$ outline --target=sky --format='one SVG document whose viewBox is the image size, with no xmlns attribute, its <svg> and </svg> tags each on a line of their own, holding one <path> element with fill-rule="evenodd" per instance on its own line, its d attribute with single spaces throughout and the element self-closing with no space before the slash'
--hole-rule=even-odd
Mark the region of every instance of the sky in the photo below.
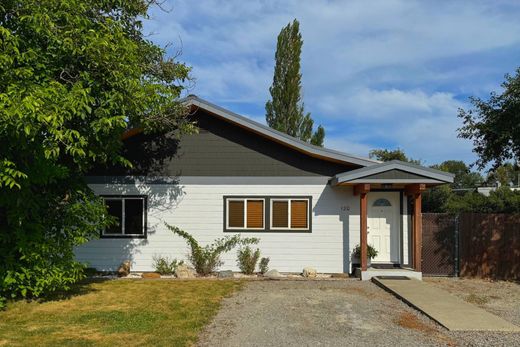
<svg viewBox="0 0 520 347">
<path fill-rule="evenodd" d="M 282 28 L 295 18 L 299 20 L 301 33 L 304 40 L 301 59 L 302 73 L 302 92 L 306 111 L 310 112 L 316 124 L 322 124 L 326 130 L 325 147 L 363 156 L 375 148 L 402 149 L 411 157 L 429 165 L 452 159 L 463 160 L 469 164 L 476 160 L 470 141 L 457 138 L 457 130 L 462 124 L 457 116 L 459 108 L 470 109 L 469 96 L 488 98 L 490 91 L 498 91 L 506 73 L 513 74 L 520 65 L 520 1 L 445 1 L 379 0 L 365 1 L 302 0 L 266 1 L 167 0 L 161 8 L 153 8 L 144 28 L 148 38 L 161 46 L 167 46 L 169 56 L 183 51 L 179 59 L 192 67 L 194 82 L 186 93 L 196 95 L 220 106 L 265 124 L 265 103 L 270 98 L 269 87 L 272 83 L 277 35 Z"/>
</svg>

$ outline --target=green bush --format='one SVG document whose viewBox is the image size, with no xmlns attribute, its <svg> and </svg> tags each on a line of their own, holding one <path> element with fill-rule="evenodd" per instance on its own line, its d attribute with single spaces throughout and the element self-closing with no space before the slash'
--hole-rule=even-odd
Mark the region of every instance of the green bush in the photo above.
<svg viewBox="0 0 520 347">
<path fill-rule="evenodd" d="M 520 213 L 520 191 L 514 191 L 507 187 L 502 187 L 494 191 L 490 192 L 490 196 L 486 196 L 477 192 L 468 192 L 463 195 L 451 195 L 446 205 L 446 212 L 455 213 L 465 212 L 480 213 Z"/>
<path fill-rule="evenodd" d="M 4 234 L 0 240 L 0 255 L 2 260 L 0 264 L 0 297 L 13 298 L 19 297 L 26 298 L 38 297 L 59 290 L 67 290 L 74 283 L 84 278 L 86 265 L 75 261 L 74 248 L 99 235 L 99 229 L 112 224 L 113 220 L 106 217 L 107 213 L 102 199 L 91 194 L 76 192 L 68 196 L 67 202 L 51 204 L 49 209 L 34 209 L 33 212 L 46 213 L 37 224 L 24 223 L 24 227 L 16 228 L 13 232 Z M 25 205 L 32 205 L 35 201 L 28 201 Z"/>
<path fill-rule="evenodd" d="M 171 259 L 168 257 L 166 257 L 154 255 L 153 258 L 153 266 L 156 272 L 157 272 L 162 275 L 170 275 L 174 274 L 178 266 L 184 264 L 184 261 L 177 261 L 177 259 Z"/>
<path fill-rule="evenodd" d="M 369 259 L 373 259 L 374 258 L 378 255 L 378 251 L 372 246 L 370 244 L 368 245 L 367 246 L 367 256 Z M 359 244 L 354 247 L 352 254 L 359 259 L 361 258 L 361 248 Z"/>
<path fill-rule="evenodd" d="M 257 248 L 254 252 L 249 245 L 240 249 L 238 253 L 238 257 L 237 262 L 240 269 L 243 273 L 249 275 L 254 273 L 257 263 L 260 257 L 260 250 Z"/>
<path fill-rule="evenodd" d="M 266 257 L 262 257 L 264 258 L 261 258 L 259 266 L 260 271 L 263 275 L 265 273 L 269 270 L 268 266 L 270 259 L 271 258 Z"/>
<path fill-rule="evenodd" d="M 260 240 L 257 238 L 241 238 L 240 235 L 228 236 L 227 237 L 215 240 L 214 244 L 203 246 L 205 247 L 200 246 L 193 236 L 177 227 L 168 225 L 166 222 L 165 226 L 175 234 L 184 238 L 190 247 L 190 253 L 188 254 L 188 258 L 199 275 L 206 276 L 214 272 L 222 263 L 220 258 L 221 254 L 229 251 L 235 247 L 240 245 L 244 246 L 250 244 L 257 244 Z"/>
</svg>

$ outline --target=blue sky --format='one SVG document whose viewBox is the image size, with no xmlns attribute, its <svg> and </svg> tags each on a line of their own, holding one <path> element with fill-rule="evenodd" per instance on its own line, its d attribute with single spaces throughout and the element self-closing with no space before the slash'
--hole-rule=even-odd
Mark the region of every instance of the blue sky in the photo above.
<svg viewBox="0 0 520 347">
<path fill-rule="evenodd" d="M 457 116 L 458 107 L 467 108 L 469 95 L 487 97 L 490 91 L 499 89 L 505 73 L 512 73 L 520 64 L 520 1 L 413 1 L 409 0 L 349 1 L 315 0 L 311 1 L 253 1 L 178 0 L 165 2 L 163 6 L 168 12 L 156 8 L 151 13 L 151 19 L 145 22 L 145 29 L 151 40 L 161 45 L 172 44 L 167 48 L 170 55 L 182 48 L 181 60 L 193 67 L 194 84 L 188 92 L 258 121 L 264 123 L 265 103 L 269 98 L 268 88 L 272 82 L 276 41 L 279 30 L 294 18 L 299 20 L 304 43 L 302 54 L 303 95 L 305 106 L 317 124 L 322 124 L 326 130 L 325 146 L 365 157 L 372 148 L 402 148 L 407 154 L 428 164 L 437 163 L 447 159 L 460 159 L 470 163 L 475 159 L 470 141 L 457 138 L 457 129 L 461 124 Z"/>
</svg>

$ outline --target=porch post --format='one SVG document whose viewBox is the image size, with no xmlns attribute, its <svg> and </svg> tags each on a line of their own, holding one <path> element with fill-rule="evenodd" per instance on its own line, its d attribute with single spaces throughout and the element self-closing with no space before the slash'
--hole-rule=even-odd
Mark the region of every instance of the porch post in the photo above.
<svg viewBox="0 0 520 347">
<path fill-rule="evenodd" d="M 370 184 L 359 184 L 354 187 L 354 195 L 360 195 L 360 247 L 361 253 L 360 251 L 361 271 L 367 271 L 367 194 L 370 190 Z"/>
<path fill-rule="evenodd" d="M 416 271 L 421 272 L 422 256 L 422 215 L 421 211 L 422 207 L 422 191 L 426 190 L 425 184 L 415 184 L 406 187 L 406 194 L 411 195 L 414 200 L 413 219 L 413 267 Z"/>
</svg>

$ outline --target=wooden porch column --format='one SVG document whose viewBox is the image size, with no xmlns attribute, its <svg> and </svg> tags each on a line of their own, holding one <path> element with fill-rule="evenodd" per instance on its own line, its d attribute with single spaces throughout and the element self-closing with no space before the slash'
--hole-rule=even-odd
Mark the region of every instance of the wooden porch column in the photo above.
<svg viewBox="0 0 520 347">
<path fill-rule="evenodd" d="M 370 190 L 370 184 L 359 184 L 354 187 L 354 195 L 360 195 L 360 247 L 361 253 L 360 251 L 361 271 L 367 271 L 367 194 Z"/>
<path fill-rule="evenodd" d="M 411 195 L 413 199 L 414 203 L 413 216 L 413 252 L 412 256 L 413 262 L 413 267 L 416 271 L 420 272 L 422 263 L 422 215 L 421 211 L 422 207 L 422 191 L 426 190 L 425 184 L 415 184 L 406 187 L 406 195 Z"/>
</svg>

